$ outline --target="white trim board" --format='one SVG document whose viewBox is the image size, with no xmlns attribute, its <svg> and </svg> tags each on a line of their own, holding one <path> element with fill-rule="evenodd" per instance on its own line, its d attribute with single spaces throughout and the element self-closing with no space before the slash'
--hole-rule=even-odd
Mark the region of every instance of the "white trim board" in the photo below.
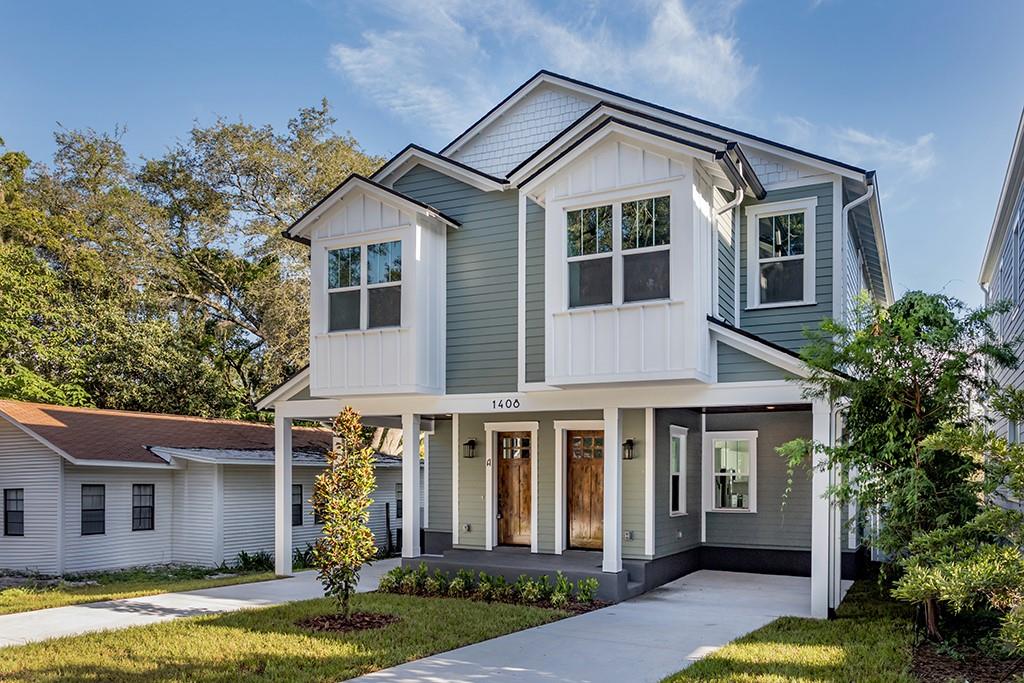
<svg viewBox="0 0 1024 683">
<path fill-rule="evenodd" d="M 497 468 L 495 459 L 497 455 L 497 435 L 502 432 L 527 431 L 531 432 L 531 516 L 530 547 L 532 553 L 538 553 L 538 536 L 537 519 L 538 497 L 537 465 L 539 421 L 521 421 L 519 422 L 485 422 L 484 427 L 486 444 L 485 453 L 485 475 L 486 479 L 485 496 L 485 548 L 490 551 L 498 544 L 497 521 Z"/>
<path fill-rule="evenodd" d="M 591 430 L 605 431 L 605 422 L 602 418 L 597 420 L 556 420 L 552 422 L 555 434 L 555 554 L 561 555 L 567 547 L 567 536 L 566 532 L 567 518 L 566 487 L 567 471 L 567 453 L 566 432 L 574 430 L 586 431 Z"/>
</svg>

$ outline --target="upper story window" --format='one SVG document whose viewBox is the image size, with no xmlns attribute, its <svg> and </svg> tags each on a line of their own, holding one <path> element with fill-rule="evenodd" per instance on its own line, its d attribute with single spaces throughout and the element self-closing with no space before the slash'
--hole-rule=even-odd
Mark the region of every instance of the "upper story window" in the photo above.
<svg viewBox="0 0 1024 683">
<path fill-rule="evenodd" d="M 748 307 L 767 307 L 814 303 L 814 208 L 817 202 L 812 199 L 755 206 L 748 209 Z"/>
<path fill-rule="evenodd" d="M 327 256 L 328 332 L 401 326 L 402 256 L 402 244 L 400 240 L 329 250 Z"/>
<path fill-rule="evenodd" d="M 670 294 L 670 196 L 649 198 L 566 211 L 569 307 L 602 305 L 668 298 Z"/>
</svg>

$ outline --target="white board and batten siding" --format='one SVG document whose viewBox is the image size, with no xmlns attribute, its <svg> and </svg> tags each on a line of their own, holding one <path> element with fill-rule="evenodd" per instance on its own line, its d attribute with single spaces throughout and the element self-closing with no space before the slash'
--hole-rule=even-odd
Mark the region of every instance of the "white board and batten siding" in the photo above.
<svg viewBox="0 0 1024 683">
<path fill-rule="evenodd" d="M 447 227 L 435 219 L 388 200 L 386 194 L 359 190 L 351 192 L 326 211 L 313 228 L 311 251 L 311 309 L 310 330 L 311 352 L 310 391 L 313 397 L 381 393 L 436 393 L 443 388 L 443 302 L 439 293 L 444 291 L 445 238 Z M 401 240 L 402 246 L 401 326 L 395 327 L 330 332 L 328 322 L 327 263 L 329 250 L 361 246 L 365 255 L 367 244 Z"/>
<path fill-rule="evenodd" d="M 24 489 L 24 536 L 0 536 L 0 569 L 11 569 L 49 574 L 61 573 L 59 542 L 60 535 L 59 518 L 62 468 L 62 457 L 17 427 L 0 418 L 0 489 Z"/>
<path fill-rule="evenodd" d="M 698 335 L 706 328 L 705 317 L 711 306 L 710 288 L 712 243 L 711 184 L 698 172 L 694 158 L 628 142 L 626 138 L 613 133 L 543 182 L 546 205 L 546 262 L 545 271 L 547 383 L 565 385 L 599 382 L 697 378 L 710 380 L 706 346 Z M 569 308 L 566 262 L 565 212 L 571 210 L 669 194 L 671 211 L 670 298 L 597 307 Z"/>
<path fill-rule="evenodd" d="M 64 531 L 65 535 L 64 572 L 80 572 L 173 562 L 172 525 L 173 472 L 169 469 L 147 468 L 80 466 L 64 462 Z M 105 530 L 103 534 L 81 535 L 82 485 L 100 484 L 105 486 Z M 154 488 L 154 530 L 132 531 L 132 484 L 152 484 Z"/>
</svg>

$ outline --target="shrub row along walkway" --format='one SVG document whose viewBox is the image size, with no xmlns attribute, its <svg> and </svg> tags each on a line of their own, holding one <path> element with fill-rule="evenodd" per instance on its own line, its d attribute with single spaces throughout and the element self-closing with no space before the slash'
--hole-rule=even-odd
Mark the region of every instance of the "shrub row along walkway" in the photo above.
<svg viewBox="0 0 1024 683">
<path fill-rule="evenodd" d="M 227 612 L 322 597 L 324 592 L 313 571 L 306 571 L 289 578 L 176 593 L 166 593 L 143 597 L 83 604 L 0 616 L 0 647 L 15 645 L 90 632 L 139 626 L 184 617 Z M 380 576 L 399 564 L 399 559 L 378 561 L 362 572 L 358 590 L 362 592 L 376 589 Z"/>
</svg>

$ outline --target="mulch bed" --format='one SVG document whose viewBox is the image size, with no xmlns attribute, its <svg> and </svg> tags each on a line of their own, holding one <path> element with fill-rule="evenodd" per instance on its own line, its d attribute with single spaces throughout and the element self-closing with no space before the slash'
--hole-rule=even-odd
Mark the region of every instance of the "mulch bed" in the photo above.
<svg viewBox="0 0 1024 683">
<path fill-rule="evenodd" d="M 363 630 L 383 628 L 399 621 L 400 617 L 393 614 L 389 614 L 365 612 L 354 612 L 347 619 L 340 614 L 328 614 L 304 619 L 295 623 L 299 626 L 314 631 L 342 633 Z"/>
<path fill-rule="evenodd" d="M 913 660 L 913 673 L 923 683 L 946 683 L 950 681 L 968 681 L 972 683 L 1003 683 L 1013 680 L 1015 675 L 1024 674 L 1024 659 L 1017 658 L 1007 659 L 996 659 L 975 651 L 964 652 L 962 658 L 954 659 L 937 651 L 931 643 L 924 643 L 915 648 Z"/>
</svg>

